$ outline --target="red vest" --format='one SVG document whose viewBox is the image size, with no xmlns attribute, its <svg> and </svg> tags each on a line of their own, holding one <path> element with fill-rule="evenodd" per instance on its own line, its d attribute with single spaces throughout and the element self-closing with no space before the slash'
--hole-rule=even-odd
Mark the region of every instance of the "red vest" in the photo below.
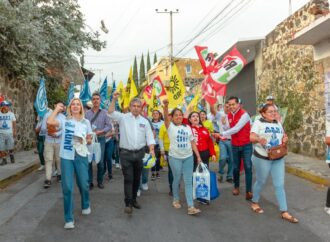
<svg viewBox="0 0 330 242">
<path fill-rule="evenodd" d="M 250 122 L 247 122 L 240 131 L 239 131 L 235 134 L 231 135 L 232 141 L 232 145 L 237 146 L 242 146 L 251 143 L 250 140 L 250 134 L 251 126 Z M 240 119 L 242 115 L 246 113 L 246 111 L 242 109 L 240 109 L 234 114 L 230 112 L 228 115 L 228 119 L 230 126 L 230 128 L 234 127 L 238 122 Z"/>
</svg>

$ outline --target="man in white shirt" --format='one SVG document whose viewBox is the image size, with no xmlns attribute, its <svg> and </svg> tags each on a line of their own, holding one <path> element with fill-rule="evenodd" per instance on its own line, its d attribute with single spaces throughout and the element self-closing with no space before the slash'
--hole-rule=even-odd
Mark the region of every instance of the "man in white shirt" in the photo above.
<svg viewBox="0 0 330 242">
<path fill-rule="evenodd" d="M 7 101 L 5 101 L 0 104 L 1 111 L 0 114 L 0 152 L 4 154 L 4 156 L 0 165 L 6 165 L 7 161 L 6 157 L 9 152 L 11 163 L 15 163 L 14 154 L 13 152 L 14 148 L 14 139 L 16 136 L 16 120 L 15 116 L 10 110 L 10 106 L 11 104 Z"/>
<path fill-rule="evenodd" d="M 115 92 L 111 103 L 108 110 L 110 117 L 119 122 L 120 136 L 120 157 L 124 179 L 125 206 L 126 204 L 125 213 L 132 214 L 132 207 L 140 209 L 141 207 L 136 200 L 138 188 L 139 188 L 141 173 L 143 166 L 143 162 L 142 160 L 145 154 L 145 145 L 149 146 L 150 153 L 154 158 L 154 149 L 155 139 L 150 124 L 145 118 L 140 115 L 142 107 L 141 99 L 135 98 L 130 102 L 130 112 L 125 114 L 115 111 L 115 103 L 118 99 L 119 93 Z"/>
</svg>

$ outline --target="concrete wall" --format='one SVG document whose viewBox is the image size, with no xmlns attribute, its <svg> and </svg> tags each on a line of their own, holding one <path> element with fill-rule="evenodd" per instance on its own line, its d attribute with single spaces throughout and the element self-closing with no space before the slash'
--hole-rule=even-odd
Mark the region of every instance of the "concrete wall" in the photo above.
<svg viewBox="0 0 330 242">
<path fill-rule="evenodd" d="M 288 106 L 288 116 L 284 127 L 289 131 L 290 137 L 290 149 L 295 152 L 311 156 L 324 157 L 325 151 L 325 146 L 323 142 L 325 131 L 325 121 L 324 74 L 322 64 L 314 62 L 312 46 L 302 46 L 290 45 L 289 42 L 295 33 L 307 26 L 316 19 L 328 12 L 328 0 L 313 0 L 277 26 L 272 32 L 267 35 L 256 61 L 257 101 L 262 103 L 266 96 L 270 94 L 275 96 L 280 106 L 284 107 Z"/>
</svg>

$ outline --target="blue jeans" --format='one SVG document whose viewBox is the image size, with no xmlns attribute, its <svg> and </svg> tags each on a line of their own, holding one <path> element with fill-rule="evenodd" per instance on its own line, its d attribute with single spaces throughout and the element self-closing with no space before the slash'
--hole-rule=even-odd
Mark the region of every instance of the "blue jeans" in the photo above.
<svg viewBox="0 0 330 242">
<path fill-rule="evenodd" d="M 140 188 L 138 189 L 141 189 L 141 185 L 144 184 L 148 183 L 149 170 L 150 170 L 149 168 L 145 168 L 143 167 L 142 169 L 140 183 Z"/>
<path fill-rule="evenodd" d="M 250 143 L 242 146 L 236 146 L 232 145 L 233 157 L 233 162 L 234 168 L 233 172 L 234 184 L 235 188 L 239 188 L 240 184 L 240 165 L 241 159 L 243 159 L 245 172 L 246 190 L 246 192 L 251 192 L 252 190 L 252 164 L 251 160 L 252 152 L 252 144 Z"/>
<path fill-rule="evenodd" d="M 97 182 L 98 184 L 102 184 L 103 183 L 104 171 L 104 163 L 105 145 L 105 137 L 98 137 L 98 142 L 100 143 L 101 147 L 101 159 L 99 163 L 97 165 Z M 89 172 L 88 170 L 89 176 L 89 182 L 90 184 L 93 183 L 93 165 L 92 161 L 89 165 Z"/>
<path fill-rule="evenodd" d="M 114 140 L 114 149 L 113 156 L 111 156 L 115 159 L 115 163 L 118 164 L 120 163 L 119 146 L 119 139 L 118 142 L 115 138 Z"/>
<path fill-rule="evenodd" d="M 224 168 L 227 162 L 228 165 L 227 174 L 226 180 L 227 179 L 232 179 L 233 175 L 233 156 L 232 149 L 231 140 L 220 140 L 219 145 L 220 150 L 219 167 L 219 173 L 222 175 L 224 175 Z"/>
<path fill-rule="evenodd" d="M 75 219 L 73 218 L 74 202 L 73 196 L 74 192 L 74 184 L 73 186 L 74 178 L 74 173 L 76 176 L 76 182 L 80 192 L 81 198 L 81 208 L 86 209 L 90 207 L 89 194 L 88 171 L 88 158 L 80 156 L 76 152 L 74 160 L 61 159 L 61 169 L 62 187 L 64 206 L 64 216 L 65 222 L 71 222 Z"/>
<path fill-rule="evenodd" d="M 283 158 L 278 160 L 269 160 L 258 158 L 253 155 L 252 158 L 253 165 L 255 169 L 256 175 L 256 181 L 253 187 L 253 195 L 252 202 L 258 203 L 260 198 L 260 194 L 270 174 L 271 174 L 276 197 L 279 207 L 280 211 L 287 211 L 286 193 L 284 187 L 285 167 Z"/>
<path fill-rule="evenodd" d="M 173 198 L 176 202 L 180 200 L 179 193 L 179 187 L 182 174 L 185 186 L 185 194 L 188 207 L 192 207 L 194 206 L 193 201 L 192 179 L 193 173 L 193 156 L 187 157 L 189 158 L 180 159 L 169 156 L 169 162 L 172 170 L 173 176 L 173 181 L 172 185 L 173 193 Z"/>
<path fill-rule="evenodd" d="M 114 138 L 112 138 L 107 142 L 106 142 L 105 146 L 105 150 L 104 167 L 104 175 L 108 170 L 108 176 L 112 175 L 112 156 L 114 152 L 115 145 Z"/>
</svg>

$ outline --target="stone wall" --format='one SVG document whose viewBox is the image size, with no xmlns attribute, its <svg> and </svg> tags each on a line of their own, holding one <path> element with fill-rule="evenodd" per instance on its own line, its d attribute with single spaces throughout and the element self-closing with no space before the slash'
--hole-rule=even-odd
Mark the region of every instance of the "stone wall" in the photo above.
<svg viewBox="0 0 330 242">
<path fill-rule="evenodd" d="M 285 123 L 285 127 L 290 135 L 290 147 L 291 151 L 311 156 L 324 157 L 325 151 L 325 145 L 323 144 L 325 129 L 324 80 L 322 66 L 314 62 L 312 46 L 289 45 L 295 33 L 302 29 L 324 14 L 328 13 L 329 4 L 327 0 L 312 0 L 302 8 L 289 17 L 281 23 L 270 33 L 267 36 L 261 47 L 261 61 L 256 67 L 257 98 L 259 103 L 264 101 L 266 96 L 270 94 L 274 95 L 279 106 L 288 107 L 288 115 Z"/>
<path fill-rule="evenodd" d="M 16 117 L 17 121 L 17 136 L 15 150 L 29 149 L 35 146 L 36 140 L 36 136 L 34 130 L 36 117 L 34 109 L 33 104 L 37 89 L 30 82 L 23 80 L 17 79 L 13 79 L 5 70 L 0 68 L 0 93 L 5 94 L 12 102 L 12 110 Z"/>
</svg>

